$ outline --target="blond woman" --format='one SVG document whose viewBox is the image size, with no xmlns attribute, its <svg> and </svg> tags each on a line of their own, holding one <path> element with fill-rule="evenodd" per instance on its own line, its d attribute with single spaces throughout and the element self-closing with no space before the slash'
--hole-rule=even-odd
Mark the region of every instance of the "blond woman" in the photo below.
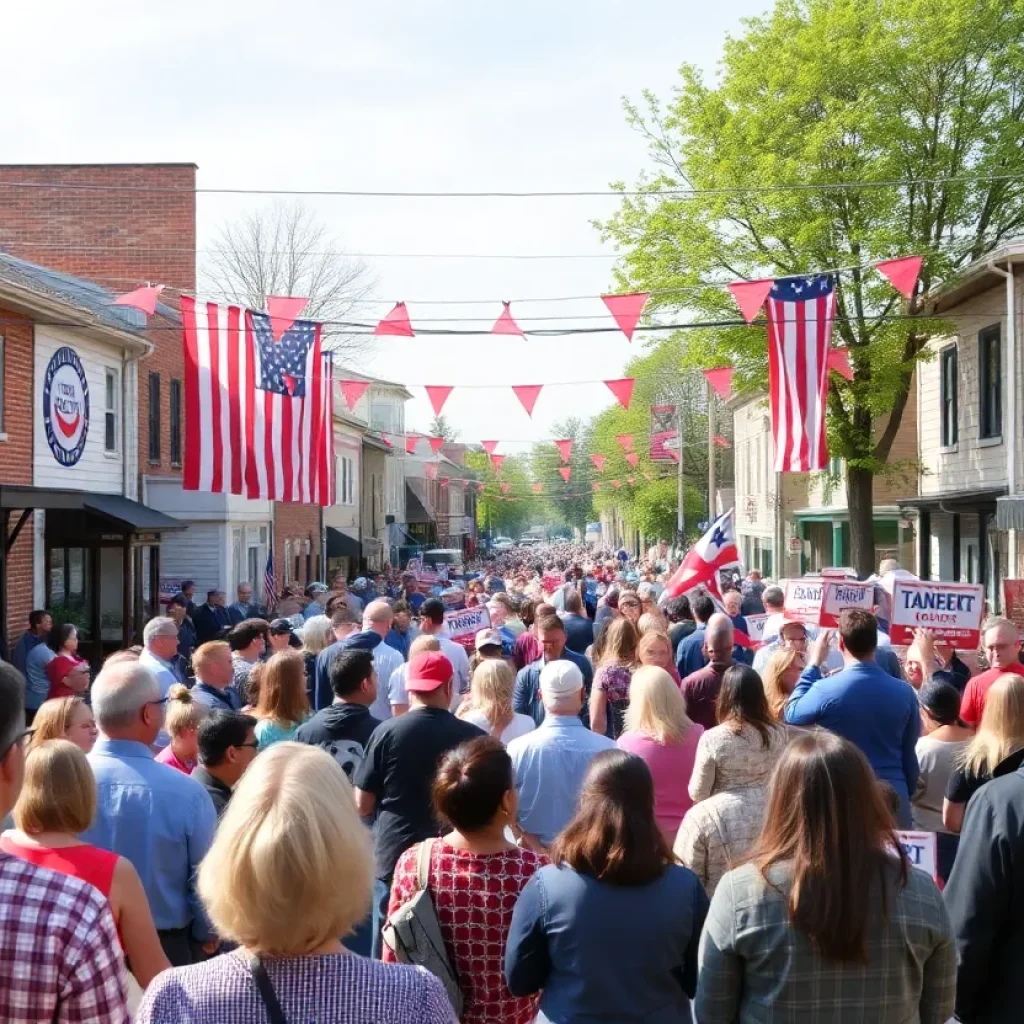
<svg viewBox="0 0 1024 1024">
<path fill-rule="evenodd" d="M 33 720 L 33 731 L 30 749 L 52 739 L 68 739 L 86 754 L 91 751 L 98 736 L 98 730 L 91 710 L 81 697 L 71 696 L 47 700 L 40 707 Z"/>
<path fill-rule="evenodd" d="M 536 727 L 532 716 L 514 712 L 512 705 L 515 677 L 512 667 L 506 662 L 496 659 L 485 659 L 479 663 L 472 675 L 471 686 L 471 700 L 472 708 L 460 717 L 484 730 L 507 746 L 511 740 L 530 732 Z"/>
<path fill-rule="evenodd" d="M 191 774 L 197 763 L 198 751 L 198 727 L 210 709 L 206 705 L 195 700 L 191 691 L 181 684 L 174 684 L 168 691 L 164 727 L 171 739 L 170 743 L 157 754 L 155 759 L 187 775 Z"/>
<path fill-rule="evenodd" d="M 790 648 L 783 648 L 772 654 L 762 674 L 763 688 L 771 714 L 776 721 L 783 722 L 783 710 L 788 699 L 796 685 L 805 666 L 805 653 L 801 650 Z"/>
</svg>

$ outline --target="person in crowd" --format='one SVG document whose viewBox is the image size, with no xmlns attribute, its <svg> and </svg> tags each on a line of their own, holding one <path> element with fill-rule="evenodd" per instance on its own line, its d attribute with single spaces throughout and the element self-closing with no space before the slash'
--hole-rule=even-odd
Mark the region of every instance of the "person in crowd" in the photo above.
<svg viewBox="0 0 1024 1024">
<path fill-rule="evenodd" d="M 673 656 L 682 640 L 696 629 L 696 626 L 688 597 L 683 595 L 667 599 L 662 606 L 662 610 L 669 622 L 669 636 L 672 643 Z"/>
<path fill-rule="evenodd" d="M 48 636 L 53 627 L 53 621 L 51 613 L 44 609 L 36 609 L 29 612 L 27 627 L 15 645 L 11 655 L 11 661 L 15 668 L 24 675 L 26 674 L 26 663 L 28 655 L 35 647 L 46 642 Z"/>
<path fill-rule="evenodd" d="M 46 671 L 48 664 L 57 657 L 48 639 L 53 632 L 52 625 L 45 640 L 31 647 L 26 656 L 24 676 L 25 681 L 24 704 L 27 724 L 31 725 L 38 708 L 49 698 L 50 681 Z"/>
<path fill-rule="evenodd" d="M 234 667 L 229 644 L 225 641 L 210 641 L 198 647 L 193 656 L 193 666 L 196 680 L 191 691 L 194 702 L 215 710 L 237 711 L 241 706 L 237 690 L 232 686 L 234 675 Z"/>
<path fill-rule="evenodd" d="M 614 740 L 622 733 L 625 714 L 630 701 L 630 681 L 637 662 L 638 633 L 632 619 L 624 615 L 610 623 L 602 635 L 602 647 L 600 660 L 597 664 L 590 696 L 589 717 L 591 729 Z"/>
<path fill-rule="evenodd" d="M 785 597 L 783 589 L 776 585 L 768 585 L 762 593 L 762 600 L 765 614 L 767 615 L 762 632 L 762 643 L 767 644 L 776 641 L 780 634 L 782 626 L 786 619 L 784 611 Z"/>
<path fill-rule="evenodd" d="M 80 696 L 69 696 L 46 701 L 40 708 L 33 721 L 33 730 L 29 750 L 50 739 L 66 739 L 73 743 L 86 754 L 90 753 L 98 736 L 98 732 L 91 709 Z"/>
<path fill-rule="evenodd" d="M 453 702 L 456 707 L 460 696 L 469 690 L 469 661 L 465 648 L 451 640 L 446 634 L 444 619 L 445 607 L 440 599 L 430 598 L 421 606 L 421 634 L 435 636 L 438 640 L 441 652 L 452 664 L 455 674 L 456 684 Z"/>
<path fill-rule="evenodd" d="M 323 582 L 315 582 L 308 585 L 305 589 L 305 593 L 308 603 L 301 614 L 306 621 L 316 615 L 326 614 L 326 605 L 331 592 Z M 357 596 L 346 591 L 345 596 L 347 606 L 358 616 L 362 614 L 364 603 Z"/>
<path fill-rule="evenodd" d="M 723 605 L 725 612 L 730 618 L 733 623 L 735 629 L 745 633 L 749 633 L 749 628 L 746 619 L 741 612 L 742 600 L 742 596 L 740 592 L 736 590 L 729 590 L 723 596 Z"/>
<path fill-rule="evenodd" d="M 349 954 L 342 942 L 369 908 L 374 864 L 369 830 L 360 827 L 350 784 L 325 752 L 303 744 L 281 743 L 259 757 L 239 782 L 199 873 L 198 886 L 218 934 L 239 948 L 193 966 L 161 974 L 145 992 L 135 1024 L 224 1024 L 228 1021 L 387 1021 L 391 1024 L 453 1024 L 452 1009 L 441 981 L 426 971 L 409 966 L 388 964 Z M 277 1004 L 280 1013 L 269 1013 L 268 999 Z"/>
<path fill-rule="evenodd" d="M 332 699 L 329 688 L 329 661 L 321 673 L 318 668 L 321 654 L 333 646 L 331 658 L 341 649 L 340 643 L 359 629 L 359 619 L 343 604 L 334 610 L 330 616 L 315 616 L 306 621 L 302 633 L 303 646 L 302 650 L 307 680 L 307 694 L 312 710 L 319 710 L 329 705 Z"/>
<path fill-rule="evenodd" d="M 177 656 L 173 663 L 177 674 L 188 677 L 192 655 L 197 645 L 195 627 L 188 613 L 188 603 L 183 595 L 179 593 L 173 596 L 167 604 L 167 616 L 173 619 L 178 628 L 178 637 Z"/>
<path fill-rule="evenodd" d="M 405 657 L 401 652 L 388 645 L 386 639 L 393 626 L 393 612 L 390 604 L 385 600 L 373 600 L 365 607 L 362 626 L 365 633 L 379 638 L 379 642 L 372 649 L 374 665 L 379 679 L 389 680 L 396 669 L 405 663 Z M 391 707 L 387 692 L 378 692 L 378 696 L 370 712 L 381 722 L 391 716 Z M 351 638 L 346 642 L 347 647 L 355 645 L 355 639 Z M 465 650 L 459 647 L 462 657 L 468 662 Z M 386 690 L 380 686 L 379 691 Z"/>
<path fill-rule="evenodd" d="M 436 816 L 452 830 L 438 839 L 424 841 L 430 844 L 427 879 L 445 947 L 457 976 L 463 999 L 461 1024 L 529 1024 L 536 1019 L 538 999 L 534 996 L 512 996 L 503 978 L 506 940 L 518 894 L 545 862 L 537 853 L 517 847 L 506 839 L 506 828 L 516 823 L 517 801 L 511 762 L 501 742 L 492 737 L 480 737 L 461 744 L 442 758 L 431 791 Z M 389 916 L 417 893 L 421 844 L 417 844 L 402 854 L 396 867 L 389 907 Z M 393 962 L 394 953 L 385 944 L 383 961 Z"/>
<path fill-rule="evenodd" d="M 109 902 L 94 885 L 68 874 L 40 867 L 0 849 L 0 929 L 7 966 L 0 984 L 0 1019 L 11 1024 L 46 1022 L 129 1024 L 124 960 Z M 6 817 L 18 802 L 25 771 L 25 745 L 32 732 L 25 725 L 25 682 L 22 674 L 9 664 L 0 662 L 0 818 Z M 17 968 L 10 962 L 15 950 L 19 961 Z"/>
<path fill-rule="evenodd" d="M 980 724 L 970 743 L 956 760 L 945 790 L 942 814 L 944 826 L 952 833 L 960 833 L 967 803 L 978 790 L 994 778 L 1016 770 L 1024 761 L 1024 678 L 1015 673 L 1006 673 L 987 690 L 984 710 Z"/>
<path fill-rule="evenodd" d="M 238 694 L 240 705 L 254 703 L 248 692 L 248 681 L 254 666 L 260 662 L 267 648 L 268 632 L 268 623 L 261 619 L 247 619 L 232 627 L 226 638 L 230 648 L 233 666 L 233 678 L 232 685 Z"/>
<path fill-rule="evenodd" d="M 511 742 L 508 747 L 513 763 L 517 788 L 520 796 L 519 821 L 522 840 L 531 849 L 544 852 L 572 817 L 586 772 L 595 754 L 614 747 L 614 742 L 604 735 L 587 729 L 580 718 L 586 699 L 585 681 L 577 665 L 570 661 L 558 659 L 545 663 L 539 674 L 539 688 L 544 713 L 537 729 Z"/>
<path fill-rule="evenodd" d="M 670 675 L 678 687 L 681 683 L 675 664 L 674 651 L 670 635 L 662 630 L 651 630 L 641 635 L 637 650 L 637 657 L 640 665 L 657 667 L 662 669 Z"/>
<path fill-rule="evenodd" d="M 387 686 L 387 693 L 392 715 L 396 717 L 405 714 L 409 709 L 409 702 L 406 687 L 406 682 L 409 664 L 415 656 L 429 652 L 440 652 L 441 648 L 439 637 L 432 635 L 419 635 L 410 646 L 409 661 L 405 662 L 393 672 Z"/>
<path fill-rule="evenodd" d="M 567 594 L 565 600 L 565 613 L 562 617 L 566 635 L 566 646 L 577 654 L 584 655 L 587 649 L 594 641 L 594 627 L 590 619 L 585 616 L 582 598 L 577 590 L 570 590 Z"/>
<path fill-rule="evenodd" d="M 513 708 L 517 713 L 530 715 L 538 725 L 544 720 L 545 708 L 540 690 L 540 678 L 544 667 L 551 662 L 565 660 L 575 665 L 580 671 L 585 687 L 585 702 L 591 691 L 593 679 L 593 669 L 589 660 L 568 649 L 565 645 L 564 626 L 556 614 L 552 613 L 535 621 L 535 630 L 541 649 L 541 657 L 517 674 L 513 699 Z"/>
<path fill-rule="evenodd" d="M 193 618 L 196 608 L 194 601 L 195 591 L 195 584 L 193 580 L 183 580 L 179 593 L 185 599 L 187 615 L 190 619 Z"/>
<path fill-rule="evenodd" d="M 264 618 L 264 611 L 253 598 L 253 585 L 246 580 L 238 584 L 236 592 L 237 600 L 227 609 L 231 626 L 235 626 L 247 619 Z"/>
<path fill-rule="evenodd" d="M 788 746 L 773 775 L 763 830 L 746 863 L 726 873 L 713 894 L 701 946 L 695 1017 L 703 1024 L 744 1024 L 764 1019 L 767 1006 L 772 1020 L 827 1021 L 831 1024 L 901 1021 L 944 1024 L 952 1015 L 957 963 L 950 926 L 938 888 L 926 872 L 911 868 L 892 826 L 892 817 L 866 758 L 855 745 L 832 733 L 817 730 L 799 736 Z"/>
<path fill-rule="evenodd" d="M 709 618 L 703 631 L 696 632 L 684 644 L 694 637 L 700 637 L 703 642 L 705 665 L 682 678 L 681 691 L 685 700 L 689 717 L 707 730 L 714 728 L 717 723 L 717 704 L 724 674 L 733 665 L 734 631 L 730 618 L 723 613 L 713 613 Z M 702 606 L 698 615 L 705 610 Z"/>
<path fill-rule="evenodd" d="M 260 751 L 278 742 L 292 739 L 300 726 L 309 718 L 310 712 L 305 690 L 305 676 L 303 660 L 298 652 L 287 651 L 274 655 L 263 665 L 258 698 L 254 713 L 257 720 L 256 735 Z"/>
<path fill-rule="evenodd" d="M 293 626 L 290 620 L 286 618 L 276 618 L 269 623 L 267 634 L 267 647 L 264 654 L 265 658 L 277 653 L 291 649 L 302 649 L 302 642 L 296 634 Z"/>
<path fill-rule="evenodd" d="M 223 639 L 227 632 L 232 626 L 231 619 L 225 604 L 226 596 L 224 592 L 216 588 L 207 592 L 206 602 L 202 605 L 195 608 L 191 615 L 195 628 L 197 646 L 212 640 Z"/>
<path fill-rule="evenodd" d="M 914 641 L 907 649 L 903 662 L 904 678 L 915 690 L 920 691 L 925 684 L 930 680 L 937 669 L 938 665 L 935 653 L 934 639 L 930 631 L 924 630 L 916 630 Z"/>
<path fill-rule="evenodd" d="M 465 720 L 475 725 L 507 746 L 511 741 L 532 731 L 537 726 L 531 716 L 515 712 L 512 705 L 515 677 L 512 667 L 499 658 L 485 659 L 477 665 L 472 675 L 470 697 L 471 709 L 459 715 Z"/>
<path fill-rule="evenodd" d="M 471 688 L 469 694 L 465 695 L 459 707 L 460 717 L 463 717 L 462 713 L 463 709 L 467 712 L 472 710 L 472 678 L 477 668 L 485 660 L 503 660 L 504 643 L 501 636 L 497 630 L 490 628 L 477 631 L 474 640 L 474 653 L 470 660 Z"/>
<path fill-rule="evenodd" d="M 1016 625 L 1008 619 L 995 619 L 986 623 L 982 645 L 989 667 L 986 671 L 972 677 L 966 685 L 961 702 L 960 717 L 969 726 L 976 729 L 980 726 L 989 689 L 1003 675 L 1008 673 L 1024 675 L 1024 668 L 1019 659 L 1021 648 L 1020 636 Z"/>
<path fill-rule="evenodd" d="M 397 600 L 393 606 L 393 621 L 385 640 L 387 645 L 401 654 L 404 661 L 408 661 L 410 646 L 419 634 L 419 630 L 412 624 L 412 611 L 408 603 L 403 600 Z"/>
<path fill-rule="evenodd" d="M 158 973 L 170 966 L 159 941 L 142 884 L 134 867 L 126 858 L 83 842 L 77 836 L 90 826 L 96 807 L 96 784 L 85 754 L 69 740 L 56 739 L 34 746 L 26 760 L 23 786 L 14 810 L 15 829 L 2 833 L 0 851 L 38 866 L 81 879 L 96 887 L 109 901 L 121 943 L 137 982 L 144 988 Z"/>
<path fill-rule="evenodd" d="M 760 615 L 765 613 L 765 607 L 762 596 L 766 588 L 759 570 L 752 568 L 741 585 L 742 600 L 739 614 L 746 616 Z"/>
<path fill-rule="evenodd" d="M 190 776 L 207 791 L 219 820 L 231 799 L 233 788 L 257 754 L 258 744 L 255 734 L 257 719 L 252 716 L 229 710 L 215 710 L 206 715 L 200 724 L 197 737 L 198 763 Z"/>
<path fill-rule="evenodd" d="M 806 665 L 806 655 L 804 650 L 793 647 L 785 647 L 775 650 L 760 673 L 770 713 L 775 721 L 782 722 L 784 718 L 784 709 L 793 692 Z"/>
<path fill-rule="evenodd" d="M 301 725 L 293 738 L 298 742 L 322 747 L 338 762 L 351 780 L 361 764 L 370 738 L 381 721 L 373 716 L 371 708 L 376 701 L 380 683 L 375 666 L 372 652 L 358 649 L 345 649 L 337 655 L 331 665 L 330 677 L 334 701 Z"/>
<path fill-rule="evenodd" d="M 189 776 L 156 763 L 151 748 L 163 724 L 165 696 L 141 660 L 103 667 L 92 687 L 93 708 L 101 735 L 88 759 L 97 783 L 97 808 L 92 826 L 81 835 L 82 841 L 119 854 L 129 860 L 140 875 L 164 951 L 173 965 L 187 964 L 216 947 L 214 936 L 193 887 L 194 872 L 209 848 L 216 820 L 212 803 L 202 787 Z"/>
<path fill-rule="evenodd" d="M 180 684 L 174 684 L 168 693 L 165 715 L 165 727 L 170 737 L 170 743 L 156 755 L 156 761 L 167 765 L 187 775 L 191 774 L 196 765 L 198 753 L 197 741 L 198 727 L 209 709 L 205 703 L 194 700 L 192 691 Z"/>
<path fill-rule="evenodd" d="M 971 670 L 959 657 L 955 648 L 947 641 L 935 639 L 935 651 L 936 661 L 939 667 L 933 672 L 932 678 L 953 684 L 962 696 L 971 677 Z"/>
<path fill-rule="evenodd" d="M 960 694 L 953 684 L 932 679 L 924 683 L 918 692 L 921 722 L 921 736 L 915 745 L 920 771 L 916 790 L 912 798 L 912 827 L 916 830 L 937 833 L 937 871 L 944 883 L 947 879 L 957 852 L 958 837 L 943 824 L 944 795 L 957 762 L 962 760 L 973 733 L 959 721 Z"/>
<path fill-rule="evenodd" d="M 506 592 L 496 592 L 490 596 L 487 603 L 488 611 L 492 618 L 492 624 L 496 623 L 500 631 L 509 633 L 514 641 L 526 631 L 527 625 L 521 615 L 518 607 Z"/>
<path fill-rule="evenodd" d="M 680 678 L 684 680 L 688 676 L 704 667 L 707 663 L 705 652 L 705 633 L 708 622 L 716 612 L 714 603 L 707 594 L 702 593 L 695 596 L 691 602 L 691 607 L 696 623 L 694 631 L 682 640 L 676 650 L 676 658 L 677 668 Z"/>
<path fill-rule="evenodd" d="M 639 636 L 642 636 L 649 632 L 663 632 L 667 634 L 669 624 L 667 619 L 656 609 L 655 611 L 645 611 L 637 622 L 636 627 Z"/>
<path fill-rule="evenodd" d="M 698 742 L 704 731 L 702 726 L 691 721 L 687 715 L 685 702 L 674 680 L 663 668 L 649 666 L 637 669 L 632 678 L 629 706 L 625 716 L 625 730 L 617 740 L 618 747 L 643 759 L 647 764 L 653 778 L 656 819 L 664 837 L 671 846 L 684 816 L 692 805 L 686 783 L 692 774 Z"/>
<path fill-rule="evenodd" d="M 643 611 L 643 607 L 639 597 L 634 591 L 625 591 L 619 594 L 618 609 L 621 615 L 630 620 L 635 628 Z"/>
<path fill-rule="evenodd" d="M 177 653 L 177 640 L 178 630 L 174 620 L 168 617 L 155 617 L 145 624 L 143 635 L 144 648 L 139 657 L 139 664 L 149 672 L 158 683 L 161 701 L 166 702 L 170 689 L 180 681 L 172 665 Z M 161 727 L 154 742 L 154 746 L 161 749 L 169 744 L 171 738 L 165 729 Z"/>
<path fill-rule="evenodd" d="M 91 674 L 89 663 L 83 659 L 64 654 L 59 654 L 46 665 L 46 674 L 50 684 L 48 700 L 84 694 L 88 691 Z"/>
<path fill-rule="evenodd" d="M 465 741 L 485 734 L 475 726 L 459 719 L 449 711 L 455 685 L 455 671 L 450 661 L 440 651 L 415 655 L 410 662 L 405 685 L 410 705 L 409 713 L 386 721 L 374 730 L 354 777 L 356 804 L 363 819 L 377 818 L 374 832 L 377 881 L 374 911 L 378 922 L 385 918 L 387 896 L 398 857 L 413 844 L 439 834 L 432 810 L 430 791 L 433 775 L 442 755 Z M 380 947 L 379 927 L 374 942 L 375 953 Z"/>
<path fill-rule="evenodd" d="M 1024 803 L 1024 767 L 1020 767 L 984 785 L 968 805 L 955 861 L 943 894 L 952 925 L 957 949 L 956 990 L 956 1019 L 964 1024 L 1017 1024 L 1024 1004 L 1024 896 L 1024 819 L 1020 813 Z M 995 696 L 997 684 L 988 693 Z"/>
<path fill-rule="evenodd" d="M 820 725 L 855 743 L 865 754 L 879 778 L 890 783 L 900 797 L 901 807 L 898 823 L 901 828 L 910 828 L 910 797 L 916 790 L 919 769 L 915 748 L 920 732 L 920 717 L 915 690 L 885 672 L 873 661 L 879 633 L 875 616 L 862 609 L 844 610 L 839 619 L 839 647 L 847 667 L 832 676 L 822 678 L 820 666 L 825 662 L 832 639 L 832 630 L 822 630 L 812 648 L 808 663 L 785 708 L 785 721 L 791 725 L 806 726 Z"/>
<path fill-rule="evenodd" d="M 689 1002 L 697 988 L 698 943 L 709 903 L 694 873 L 675 863 L 656 821 L 654 787 L 649 769 L 642 759 L 614 748 L 595 755 L 583 780 L 578 808 L 552 847 L 550 864 L 541 868 L 524 887 L 513 911 L 505 955 L 505 974 L 510 992 L 522 996 L 540 992 L 540 1021 L 618 1021 L 681 1022 L 690 1020 Z"/>
<path fill-rule="evenodd" d="M 536 635 L 535 626 L 538 603 L 529 598 L 525 598 L 520 602 L 519 609 L 520 618 L 524 625 L 524 630 L 516 639 L 513 646 L 512 660 L 516 670 L 520 671 L 540 658 L 542 653 Z"/>
</svg>

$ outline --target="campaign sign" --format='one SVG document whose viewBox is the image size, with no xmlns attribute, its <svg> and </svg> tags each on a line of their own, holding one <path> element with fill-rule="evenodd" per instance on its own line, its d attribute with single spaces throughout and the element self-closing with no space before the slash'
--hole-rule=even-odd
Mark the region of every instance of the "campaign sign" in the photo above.
<svg viewBox="0 0 1024 1024">
<path fill-rule="evenodd" d="M 825 579 L 824 591 L 819 624 L 828 627 L 837 627 L 839 615 L 846 609 L 862 609 L 870 612 L 874 606 L 874 584 L 845 580 L 833 580 Z"/>
<path fill-rule="evenodd" d="M 743 616 L 748 626 L 747 632 L 751 641 L 757 644 L 763 643 L 763 639 L 765 624 L 768 618 L 768 614 L 756 614 Z"/>
<path fill-rule="evenodd" d="M 953 642 L 956 647 L 963 649 L 976 649 L 980 641 L 980 627 L 984 612 L 984 588 L 980 585 L 924 581 L 897 577 L 893 582 L 890 633 L 891 642 L 895 645 L 910 645 L 915 629 L 931 629 L 937 638 Z"/>
<path fill-rule="evenodd" d="M 784 613 L 787 617 L 810 624 L 818 624 L 826 582 L 821 579 L 798 579 L 788 581 L 785 588 Z"/>
<path fill-rule="evenodd" d="M 821 569 L 821 576 L 826 579 L 838 578 L 851 579 L 856 579 L 858 573 L 853 568 L 845 567 L 828 567 Z"/>
<path fill-rule="evenodd" d="M 445 612 L 444 619 L 449 635 L 453 640 L 465 636 L 473 637 L 479 630 L 490 628 L 490 620 L 486 605 L 462 610 Z"/>
<path fill-rule="evenodd" d="M 912 866 L 924 871 L 928 874 L 941 886 L 937 868 L 937 841 L 935 833 L 930 832 L 897 830 L 896 834 Z"/>
<path fill-rule="evenodd" d="M 58 349 L 50 359 L 43 377 L 42 410 L 44 427 L 47 443 L 55 459 L 63 466 L 70 467 L 78 463 L 84 450 L 88 431 L 90 409 L 88 384 L 83 367 L 78 355 L 72 348 L 65 346 Z"/>
</svg>

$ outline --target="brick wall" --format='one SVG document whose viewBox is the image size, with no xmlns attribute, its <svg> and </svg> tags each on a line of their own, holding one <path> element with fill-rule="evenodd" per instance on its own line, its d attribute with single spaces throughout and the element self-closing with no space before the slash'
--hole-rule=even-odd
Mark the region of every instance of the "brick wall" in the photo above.
<svg viewBox="0 0 1024 1024">
<path fill-rule="evenodd" d="M 305 585 L 317 579 L 319 557 L 321 552 L 321 510 L 319 506 L 274 502 L 274 553 L 276 578 L 280 581 L 298 582 Z M 308 540 L 310 544 L 311 563 L 308 577 L 303 544 Z M 290 564 L 286 567 L 284 563 L 286 542 L 290 542 L 291 553 Z M 295 571 L 295 554 L 301 552 L 298 577 Z M 321 565 L 318 576 L 322 580 L 324 570 Z"/>
</svg>

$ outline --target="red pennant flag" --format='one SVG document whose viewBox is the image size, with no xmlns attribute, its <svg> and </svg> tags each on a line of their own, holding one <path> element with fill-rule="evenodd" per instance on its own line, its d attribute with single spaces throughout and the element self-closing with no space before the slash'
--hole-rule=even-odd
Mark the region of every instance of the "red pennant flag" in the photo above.
<svg viewBox="0 0 1024 1024">
<path fill-rule="evenodd" d="M 450 477 L 440 477 L 440 486 L 443 488 L 448 487 L 450 481 Z"/>
<path fill-rule="evenodd" d="M 511 314 L 509 302 L 503 302 L 503 310 L 501 314 L 494 324 L 490 333 L 498 335 L 514 335 L 523 336 L 523 332 Z"/>
<path fill-rule="evenodd" d="M 715 444 L 719 447 L 724 448 L 730 448 L 730 442 L 724 436 L 720 435 L 715 435 L 713 439 Z"/>
<path fill-rule="evenodd" d="M 508 494 L 511 488 L 510 483 L 502 482 L 500 488 L 503 494 Z"/>
<path fill-rule="evenodd" d="M 571 467 L 567 466 L 559 467 L 560 474 L 565 482 L 569 482 L 571 475 Z"/>
<path fill-rule="evenodd" d="M 624 451 L 628 452 L 632 450 L 634 442 L 634 434 L 622 434 L 616 435 L 616 440 L 623 449 Z"/>
<path fill-rule="evenodd" d="M 415 337 L 414 331 L 404 302 L 398 302 L 390 312 L 380 320 L 373 333 L 377 336 L 388 336 Z"/>
<path fill-rule="evenodd" d="M 388 434 L 384 432 L 381 432 L 381 438 L 382 442 L 390 448 L 394 446 Z"/>
<path fill-rule="evenodd" d="M 599 472 L 604 472 L 606 457 L 601 454 L 592 454 L 590 457 L 593 464 Z"/>
<path fill-rule="evenodd" d="M 834 348 L 829 350 L 826 362 L 827 369 L 836 372 L 848 381 L 852 381 L 854 376 L 849 357 L 849 353 L 847 348 Z"/>
<path fill-rule="evenodd" d="M 627 462 L 635 469 L 638 467 L 639 457 L 638 453 L 632 452 L 628 452 L 625 457 Z"/>
<path fill-rule="evenodd" d="M 426 393 L 436 416 L 440 415 L 446 401 L 453 390 L 453 386 L 425 386 Z"/>
<path fill-rule="evenodd" d="M 498 454 L 490 454 L 490 460 L 495 473 L 500 473 L 505 456 Z"/>
<path fill-rule="evenodd" d="M 883 261 L 875 264 L 877 270 L 890 281 L 894 288 L 907 298 L 912 298 L 915 290 L 923 262 L 923 258 L 919 256 L 912 256 L 893 260 Z"/>
<path fill-rule="evenodd" d="M 488 455 L 493 455 L 500 441 L 496 440 L 485 440 L 480 443 Z"/>
<path fill-rule="evenodd" d="M 592 481 L 592 490 L 596 493 L 600 491 L 601 485 L 600 481 Z"/>
<path fill-rule="evenodd" d="M 733 367 L 721 367 L 703 371 L 708 383 L 712 389 L 721 400 L 728 400 L 731 394 L 731 388 L 734 371 Z"/>
<path fill-rule="evenodd" d="M 543 483 L 539 482 L 536 482 L 531 485 L 533 492 L 539 494 L 543 492 Z"/>
<path fill-rule="evenodd" d="M 621 488 L 621 483 L 618 479 L 614 479 L 610 481 L 610 482 L 613 487 L 617 489 Z"/>
<path fill-rule="evenodd" d="M 636 477 L 633 475 L 628 475 L 627 478 L 627 482 L 631 485 L 635 485 L 636 481 Z"/>
<path fill-rule="evenodd" d="M 349 411 L 353 410 L 358 402 L 368 389 L 370 385 L 370 381 L 340 380 L 339 385 Z"/>
<path fill-rule="evenodd" d="M 602 295 L 601 297 L 618 325 L 630 342 L 638 322 L 641 317 L 644 306 L 649 296 L 647 292 L 616 295 Z"/>
<path fill-rule="evenodd" d="M 164 285 L 152 286 L 146 285 L 119 296 L 114 300 L 113 305 L 126 306 L 138 309 L 149 315 L 154 315 L 159 295 L 164 289 Z"/>
<path fill-rule="evenodd" d="M 542 389 L 542 385 L 521 385 L 519 386 L 511 386 L 513 390 L 525 409 L 527 413 L 531 418 L 537 400 Z"/>
<path fill-rule="evenodd" d="M 732 282 L 728 287 L 746 322 L 751 323 L 761 310 L 769 294 L 774 283 L 773 279 L 758 279 L 760 280 Z"/>
<path fill-rule="evenodd" d="M 562 462 L 569 462 L 573 443 L 573 439 L 565 439 L 563 440 L 556 440 L 555 443 L 558 448 Z"/>
<path fill-rule="evenodd" d="M 410 436 L 406 438 L 406 453 L 414 456 L 419 438 Z"/>
<path fill-rule="evenodd" d="M 634 379 L 630 378 L 622 378 L 624 379 L 607 380 L 604 382 L 609 389 L 618 401 L 624 408 L 629 409 L 631 401 L 634 383 Z"/>
<path fill-rule="evenodd" d="M 266 306 L 269 317 L 273 340 L 278 343 L 283 336 L 292 326 L 309 301 L 309 298 L 303 298 L 283 296 L 271 297 L 266 298 Z"/>
<path fill-rule="evenodd" d="M 430 437 L 428 440 L 432 451 L 435 455 L 439 453 L 445 442 L 444 437 Z"/>
<path fill-rule="evenodd" d="M 427 463 L 424 468 L 427 479 L 436 481 L 438 473 L 438 465 L 431 463 Z"/>
</svg>

